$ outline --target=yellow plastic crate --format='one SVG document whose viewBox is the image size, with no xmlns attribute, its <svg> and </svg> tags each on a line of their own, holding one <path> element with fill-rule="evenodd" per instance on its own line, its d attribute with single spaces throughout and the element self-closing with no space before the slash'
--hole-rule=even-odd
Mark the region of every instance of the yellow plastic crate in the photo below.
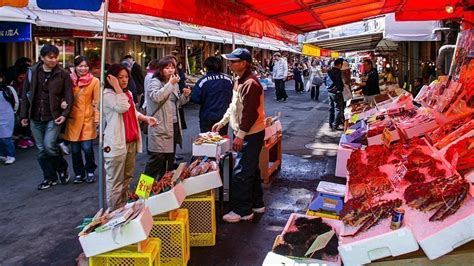
<svg viewBox="0 0 474 266">
<path fill-rule="evenodd" d="M 190 242 L 190 247 L 210 246 L 214 246 L 216 242 L 216 223 L 215 200 L 214 192 L 211 189 L 211 191 L 190 196 L 187 197 L 182 204 L 181 208 L 188 209 L 189 213 Z"/>
<path fill-rule="evenodd" d="M 187 209 L 180 209 L 169 212 L 168 215 L 154 216 L 154 224 L 149 236 L 158 238 L 162 241 L 161 258 L 161 265 L 179 265 L 177 266 L 186 265 L 189 260 L 190 256 L 189 233 L 189 218 Z"/>
<path fill-rule="evenodd" d="M 112 251 L 110 252 L 94 256 L 89 258 L 89 266 L 118 266 L 116 265 L 124 266 L 159 266 L 160 264 L 161 241 L 157 238 L 151 238 L 144 249 L 143 247 L 143 252 L 136 252 L 124 249 Z"/>
</svg>

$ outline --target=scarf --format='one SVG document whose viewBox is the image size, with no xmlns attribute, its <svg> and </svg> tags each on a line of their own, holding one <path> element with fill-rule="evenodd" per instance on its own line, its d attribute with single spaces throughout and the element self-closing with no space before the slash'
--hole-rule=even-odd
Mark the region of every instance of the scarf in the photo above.
<svg viewBox="0 0 474 266">
<path fill-rule="evenodd" d="M 70 75 L 73 85 L 73 86 L 77 86 L 81 87 L 88 86 L 92 81 L 94 77 L 89 71 L 86 75 L 80 77 L 77 75 L 75 71 L 72 71 Z"/>
</svg>

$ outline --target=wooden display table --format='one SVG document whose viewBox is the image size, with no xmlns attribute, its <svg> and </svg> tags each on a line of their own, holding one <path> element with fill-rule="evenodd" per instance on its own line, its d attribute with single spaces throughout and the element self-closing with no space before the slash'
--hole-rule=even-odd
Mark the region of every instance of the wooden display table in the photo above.
<svg viewBox="0 0 474 266">
<path fill-rule="evenodd" d="M 266 185 L 271 182 L 271 177 L 274 172 L 281 169 L 282 157 L 282 145 L 281 147 L 282 135 L 278 135 L 270 138 L 271 139 L 266 140 L 260 154 L 259 162 L 259 166 L 261 174 L 261 177 Z"/>
</svg>

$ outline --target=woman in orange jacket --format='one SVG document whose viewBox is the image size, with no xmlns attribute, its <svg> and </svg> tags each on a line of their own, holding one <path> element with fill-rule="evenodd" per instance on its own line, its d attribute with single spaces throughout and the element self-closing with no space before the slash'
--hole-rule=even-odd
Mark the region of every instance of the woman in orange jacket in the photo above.
<svg viewBox="0 0 474 266">
<path fill-rule="evenodd" d="M 95 182 L 95 176 L 94 172 L 97 167 L 95 163 L 93 145 L 93 141 L 97 136 L 96 128 L 99 122 L 99 113 L 98 109 L 99 99 L 99 80 L 93 76 L 89 69 L 90 65 L 86 57 L 82 56 L 77 56 L 74 61 L 74 69 L 70 75 L 73 83 L 73 88 L 74 100 L 70 115 L 67 122 L 64 139 L 70 142 L 72 155 L 73 167 L 75 174 L 74 184 L 79 184 L 84 182 L 91 183 Z M 84 152 L 85 162 L 85 166 L 83 162 L 82 151 Z"/>
</svg>

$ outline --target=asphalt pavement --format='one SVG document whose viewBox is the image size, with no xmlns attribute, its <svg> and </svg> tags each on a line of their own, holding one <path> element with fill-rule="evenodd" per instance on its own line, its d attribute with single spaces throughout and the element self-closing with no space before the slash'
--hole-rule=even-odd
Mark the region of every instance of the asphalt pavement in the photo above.
<svg viewBox="0 0 474 266">
<path fill-rule="evenodd" d="M 344 181 L 334 177 L 336 151 L 340 133 L 330 130 L 327 122 L 328 104 L 326 89 L 321 89 L 320 101 L 311 101 L 308 93 L 295 94 L 293 81 L 285 83 L 289 97 L 286 103 L 276 102 L 274 88 L 265 91 L 265 108 L 267 116 L 280 112 L 283 129 L 283 165 L 271 185 L 265 185 L 264 190 L 267 213 L 257 216 L 253 221 L 236 224 L 217 223 L 217 242 L 215 247 L 192 248 L 189 265 L 261 265 L 266 253 L 271 250 L 275 238 L 282 230 L 290 214 L 294 212 L 303 213 L 316 189 L 319 180 Z M 17 150 L 17 162 L 10 166 L 0 166 L 1 193 L 0 206 L 0 265 L 76 265 L 75 260 L 82 251 L 77 237 L 78 229 L 74 228 L 81 223 L 84 217 L 91 217 L 98 209 L 98 183 L 76 185 L 71 182 L 66 185 L 59 185 L 40 192 L 36 187 L 43 180 L 36 158 L 36 147 L 23 150 Z M 185 114 L 188 127 L 184 132 L 184 146 L 177 152 L 187 160 L 191 157 L 191 140 L 199 132 L 198 119 L 199 106 L 188 104 L 185 108 Z M 138 155 L 135 172 L 136 177 L 143 171 L 148 156 L 144 153 Z M 67 156 L 70 166 L 69 170 L 72 177 L 71 157 Z M 132 185 L 136 184 L 137 178 L 133 178 Z"/>
</svg>

